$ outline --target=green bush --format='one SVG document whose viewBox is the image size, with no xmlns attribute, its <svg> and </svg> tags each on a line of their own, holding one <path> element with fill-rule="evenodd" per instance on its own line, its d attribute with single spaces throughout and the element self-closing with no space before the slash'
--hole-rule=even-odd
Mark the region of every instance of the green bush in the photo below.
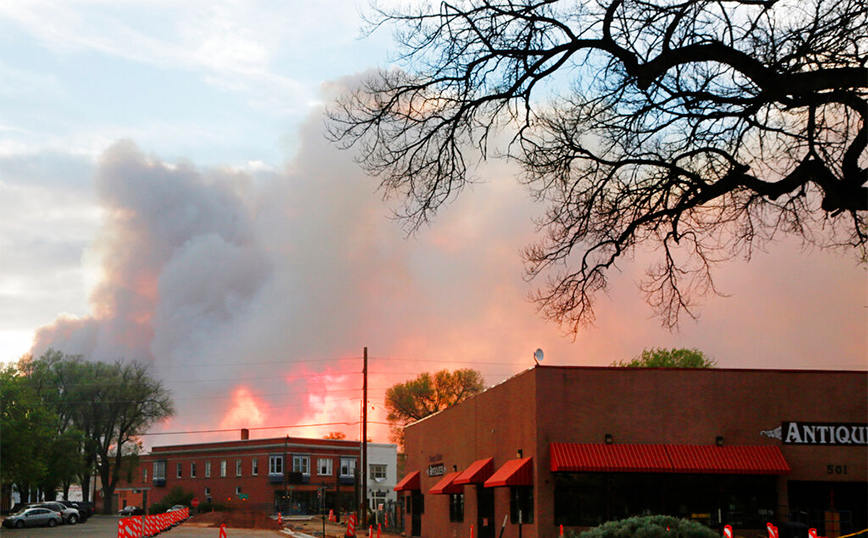
<svg viewBox="0 0 868 538">
<path fill-rule="evenodd" d="M 618 521 L 611 521 L 597 527 L 581 533 L 579 538 L 719 538 L 718 533 L 699 523 L 669 516 L 656 515 L 652 516 L 634 517 Z"/>
</svg>

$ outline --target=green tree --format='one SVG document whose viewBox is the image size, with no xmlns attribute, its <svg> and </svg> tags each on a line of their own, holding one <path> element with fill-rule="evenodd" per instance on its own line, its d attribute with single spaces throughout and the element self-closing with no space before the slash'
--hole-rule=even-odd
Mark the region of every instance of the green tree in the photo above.
<svg viewBox="0 0 868 538">
<path fill-rule="evenodd" d="M 360 164 L 379 180 L 385 195 L 399 200 L 398 213 L 414 231 L 474 180 L 468 170 L 490 156 L 503 156 L 520 164 L 522 181 L 547 210 L 538 222 L 540 239 L 524 251 L 528 277 L 546 279 L 535 298 L 543 314 L 573 331 L 594 320 L 594 297 L 607 289 L 609 269 L 632 257 L 638 245 L 658 253 L 639 288 L 665 327 L 676 328 L 682 315 L 696 317 L 697 302 L 716 291 L 712 269 L 722 261 L 743 257 L 789 233 L 814 247 L 851 250 L 862 263 L 868 262 L 868 152 L 868 59 L 868 5 L 862 0 L 765 0 L 650 2 L 639 0 L 562 1 L 556 0 L 458 0 L 454 2 L 420 2 L 373 14 L 372 27 L 395 26 L 402 68 L 383 70 L 331 107 L 328 135 L 342 147 L 357 147 Z"/>
<path fill-rule="evenodd" d="M 432 374 L 427 372 L 419 374 L 415 379 L 393 385 L 386 392 L 387 420 L 390 424 L 391 436 L 403 452 L 404 440 L 404 426 L 427 416 L 456 404 L 484 390 L 484 380 L 480 372 L 472 369 L 461 369 L 453 371 L 442 370 Z"/>
<path fill-rule="evenodd" d="M 716 368 L 716 361 L 708 358 L 702 352 L 697 349 L 666 349 L 656 348 L 654 349 L 646 349 L 638 356 L 627 362 L 623 361 L 614 362 L 611 366 L 643 368 Z"/>
<path fill-rule="evenodd" d="M 10 498 L 12 484 L 18 485 L 19 491 L 29 491 L 31 486 L 37 487 L 49 476 L 51 453 L 59 419 L 52 409 L 44 406 L 37 393 L 15 366 L 9 365 L 0 370 L 0 461 L 0 486 L 2 490 L 0 497 L 6 503 Z"/>
<path fill-rule="evenodd" d="M 56 410 L 62 424 L 81 433 L 80 452 L 86 472 L 81 474 L 82 490 L 88 491 L 91 470 L 97 471 L 106 498 L 110 498 L 118 482 L 130 468 L 127 462 L 138 454 L 140 447 L 138 437 L 159 421 L 175 413 L 171 397 L 161 382 L 150 375 L 147 367 L 136 362 L 126 363 L 119 361 L 112 364 L 86 361 L 80 356 L 70 356 L 50 349 L 40 358 L 20 361 L 19 366 L 47 406 Z"/>
</svg>

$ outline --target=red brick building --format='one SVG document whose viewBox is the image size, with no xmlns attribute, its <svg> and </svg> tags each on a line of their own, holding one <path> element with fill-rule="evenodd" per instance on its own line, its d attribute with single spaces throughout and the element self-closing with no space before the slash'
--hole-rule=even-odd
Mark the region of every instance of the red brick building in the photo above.
<svg viewBox="0 0 868 538">
<path fill-rule="evenodd" d="M 503 538 L 545 538 L 557 536 L 559 525 L 576 529 L 634 515 L 668 514 L 697 520 L 715 529 L 729 523 L 739 533 L 752 528 L 763 534 L 766 521 L 804 534 L 810 526 L 831 538 L 868 527 L 868 372 L 768 370 L 604 368 L 536 366 L 460 404 L 405 427 L 406 474 L 395 488 L 404 497 L 407 535 L 424 537 L 469 536 L 471 524 L 476 538 L 498 537 L 505 524 Z"/>
<path fill-rule="evenodd" d="M 242 440 L 154 447 L 148 455 L 142 457 L 136 478 L 118 488 L 117 506 L 149 506 L 160 501 L 176 486 L 193 493 L 201 504 L 212 502 L 237 506 L 243 505 L 286 514 L 308 514 L 319 513 L 322 498 L 325 510 L 333 510 L 337 513 L 356 510 L 359 492 L 356 487 L 361 443 L 355 441 L 297 438 L 291 437 L 251 440 L 242 429 Z M 378 489 L 391 490 L 395 482 L 396 468 L 396 446 L 368 442 L 369 498 L 377 498 Z"/>
</svg>

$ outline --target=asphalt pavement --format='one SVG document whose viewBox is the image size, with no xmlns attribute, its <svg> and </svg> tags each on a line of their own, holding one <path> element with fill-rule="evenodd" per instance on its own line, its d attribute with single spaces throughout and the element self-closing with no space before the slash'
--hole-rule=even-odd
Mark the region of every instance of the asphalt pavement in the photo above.
<svg viewBox="0 0 868 538">
<path fill-rule="evenodd" d="M 0 536 L 7 538 L 118 538 L 118 516 L 95 515 L 88 519 L 86 523 L 74 525 L 63 525 L 52 528 L 42 527 L 36 528 L 14 529 L 0 528 Z M 218 528 L 208 527 L 201 527 L 182 524 L 159 535 L 160 538 L 219 538 L 220 532 Z M 229 528 L 226 533 L 227 538 L 269 538 L 288 537 L 276 530 L 261 530 L 237 529 Z"/>
</svg>

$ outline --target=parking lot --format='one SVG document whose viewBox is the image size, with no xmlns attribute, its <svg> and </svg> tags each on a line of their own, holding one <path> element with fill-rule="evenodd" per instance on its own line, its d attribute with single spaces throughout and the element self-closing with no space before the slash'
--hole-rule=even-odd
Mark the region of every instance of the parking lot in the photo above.
<svg viewBox="0 0 868 538">
<path fill-rule="evenodd" d="M 118 517 L 114 516 L 107 516 L 97 515 L 92 517 L 84 524 L 59 526 L 52 528 L 42 527 L 38 528 L 10 529 L 4 528 L 0 529 L 0 536 L 12 538 L 117 538 Z M 182 524 L 158 536 L 168 538 L 219 538 L 219 529 L 211 527 L 201 527 Z M 285 537 L 288 535 L 272 530 L 227 529 L 227 538 L 266 538 Z"/>
</svg>

